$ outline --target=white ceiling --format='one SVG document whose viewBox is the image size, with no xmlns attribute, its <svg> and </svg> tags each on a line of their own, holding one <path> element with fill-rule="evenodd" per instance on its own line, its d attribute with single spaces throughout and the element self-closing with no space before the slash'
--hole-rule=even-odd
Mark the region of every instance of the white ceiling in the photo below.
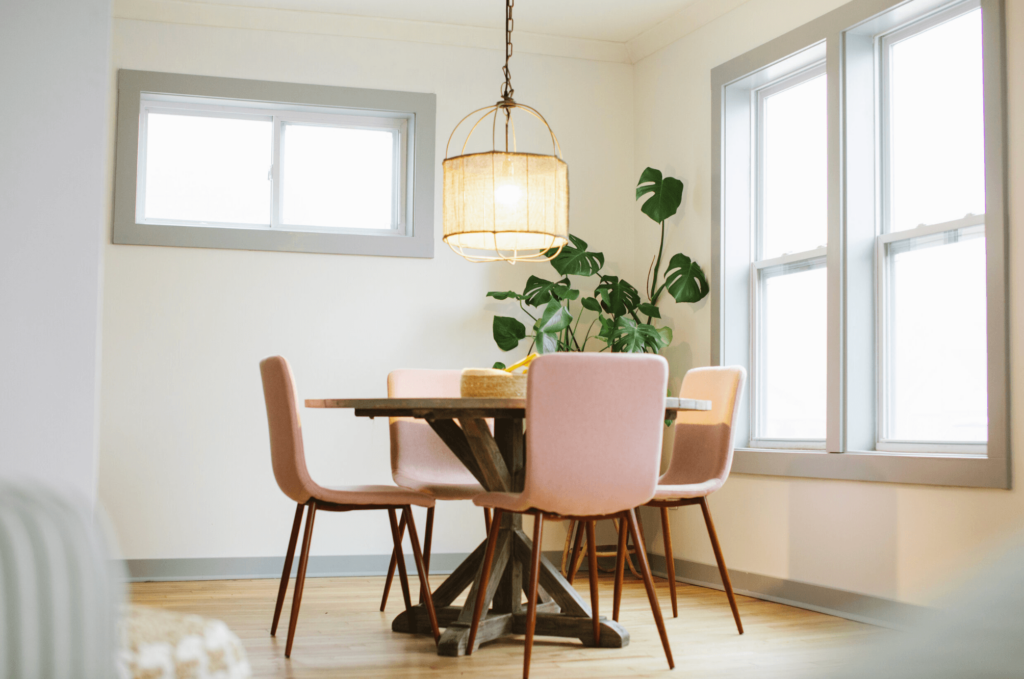
<svg viewBox="0 0 1024 679">
<path fill-rule="evenodd" d="M 679 12 L 697 0 L 516 0 L 513 12 L 515 30 L 529 33 L 625 43 Z M 497 29 L 504 28 L 505 7 L 503 0 L 192 0 L 200 3 L 318 12 Z"/>
</svg>

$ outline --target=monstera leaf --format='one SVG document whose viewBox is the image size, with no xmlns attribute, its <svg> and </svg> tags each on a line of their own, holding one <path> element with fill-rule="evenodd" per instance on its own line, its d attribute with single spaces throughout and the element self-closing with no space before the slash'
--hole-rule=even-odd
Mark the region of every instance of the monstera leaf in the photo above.
<svg viewBox="0 0 1024 679">
<path fill-rule="evenodd" d="M 650 318 L 656 318 L 661 319 L 660 312 L 658 307 L 652 304 L 643 303 L 638 306 L 638 310 L 641 314 L 646 315 Z"/>
<path fill-rule="evenodd" d="M 492 291 L 488 292 L 486 296 L 494 298 L 498 300 L 505 300 L 511 298 L 521 300 L 525 298 L 520 294 L 513 291 L 506 291 L 500 292 Z"/>
<path fill-rule="evenodd" d="M 660 223 L 675 214 L 681 204 L 683 189 L 683 183 L 678 179 L 671 177 L 663 178 L 662 173 L 658 170 L 648 167 L 641 175 L 636 190 L 636 200 L 640 200 L 645 194 L 652 194 L 641 207 L 641 211 L 656 222 Z"/>
<path fill-rule="evenodd" d="M 556 283 L 531 275 L 528 280 L 521 298 L 530 306 L 539 307 L 548 303 L 554 298 L 563 299 L 575 299 L 579 294 L 579 290 L 573 290 L 568 279 L 564 278 Z"/>
<path fill-rule="evenodd" d="M 519 320 L 509 317 L 495 316 L 493 320 L 492 329 L 493 338 L 500 349 L 504 351 L 508 351 L 518 346 L 519 341 L 526 337 L 526 328 Z"/>
<path fill-rule="evenodd" d="M 566 245 L 558 255 L 551 260 L 551 264 L 559 274 L 564 276 L 569 275 L 590 276 L 596 274 L 604 265 L 604 253 L 588 252 L 588 243 L 573 235 L 568 236 L 572 245 Z M 555 251 L 549 250 L 546 254 L 550 256 Z"/>
<path fill-rule="evenodd" d="M 647 351 L 656 352 L 666 345 L 663 335 L 652 325 L 636 322 L 630 318 L 623 316 L 617 319 L 611 337 L 611 348 L 613 352 L 639 353 Z"/>
<path fill-rule="evenodd" d="M 709 287 L 704 273 L 699 265 L 684 254 L 680 253 L 673 256 L 666 271 L 665 278 L 667 291 L 679 303 L 692 303 L 703 299 L 709 292 Z"/>
<path fill-rule="evenodd" d="M 592 311 L 599 312 L 601 311 L 601 307 L 600 303 L 597 298 L 593 297 L 586 297 L 581 299 L 581 303 L 584 308 Z"/>
<path fill-rule="evenodd" d="M 534 325 L 537 352 L 542 354 L 558 351 L 559 346 L 558 335 L 569 326 L 572 320 L 572 316 L 557 300 L 552 299 L 545 308 L 543 313 Z"/>
<path fill-rule="evenodd" d="M 640 303 L 640 295 L 636 288 L 627 282 L 615 276 L 602 276 L 600 283 L 594 292 L 600 297 L 602 308 L 608 313 L 618 316 L 634 312 Z"/>
</svg>

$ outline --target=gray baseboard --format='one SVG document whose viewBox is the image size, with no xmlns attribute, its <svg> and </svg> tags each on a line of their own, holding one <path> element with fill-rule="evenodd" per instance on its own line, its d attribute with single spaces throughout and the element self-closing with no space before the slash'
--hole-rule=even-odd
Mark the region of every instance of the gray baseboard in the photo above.
<svg viewBox="0 0 1024 679">
<path fill-rule="evenodd" d="M 888 628 L 907 629 L 927 614 L 927 608 L 883 598 L 742 571 L 729 569 L 735 593 Z M 239 557 L 232 558 L 130 559 L 125 561 L 130 582 L 216 580 L 280 578 L 284 557 Z M 310 556 L 307 577 L 384 576 L 390 563 L 390 555 L 346 555 L 342 556 Z M 716 566 L 675 559 L 676 581 L 722 590 L 721 579 Z M 448 575 L 469 555 L 463 553 L 440 553 L 431 556 L 431 575 Z M 650 554 L 652 571 L 657 577 L 667 578 L 666 563 L 663 555 Z M 555 564 L 561 561 L 562 551 L 545 551 L 544 555 Z M 410 575 L 416 572 L 412 554 L 406 554 Z"/>
<path fill-rule="evenodd" d="M 908 629 L 928 615 L 928 608 L 878 597 L 737 570 L 729 569 L 730 578 L 735 592 L 750 597 L 779 603 L 878 626 L 896 629 Z M 684 583 L 723 590 L 721 578 L 716 566 L 689 561 L 675 559 L 676 580 Z M 649 554 L 652 572 L 663 579 L 667 577 L 666 561 L 663 555 Z"/>
<path fill-rule="evenodd" d="M 130 582 L 218 580 L 280 578 L 284 561 L 283 557 L 237 557 L 227 558 L 127 559 L 125 564 Z M 391 555 L 344 555 L 339 556 L 310 556 L 307 568 L 307 577 L 372 576 L 386 575 Z M 430 575 L 445 575 L 450 573 L 469 555 L 465 553 L 441 553 L 431 555 Z M 411 553 L 405 556 L 410 574 L 417 573 Z M 298 559 L 296 555 L 291 569 L 294 576 Z"/>
</svg>

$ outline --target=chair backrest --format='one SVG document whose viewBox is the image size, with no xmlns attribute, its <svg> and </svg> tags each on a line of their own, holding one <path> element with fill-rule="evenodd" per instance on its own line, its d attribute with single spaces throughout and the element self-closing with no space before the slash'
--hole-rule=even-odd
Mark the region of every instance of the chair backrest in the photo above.
<svg viewBox="0 0 1024 679">
<path fill-rule="evenodd" d="M 669 467 L 658 483 L 669 485 L 708 484 L 706 490 L 709 494 L 725 483 L 730 471 L 733 457 L 735 433 L 734 423 L 740 403 L 740 399 L 746 380 L 746 370 L 739 366 L 693 368 L 685 374 L 679 397 L 712 401 L 711 411 L 681 411 L 677 416 L 673 452 Z"/>
<path fill-rule="evenodd" d="M 260 365 L 269 429 L 273 469 L 276 480 L 283 493 L 298 503 L 304 503 L 311 497 L 316 486 L 309 475 L 305 460 L 300 416 L 298 410 L 298 396 L 292 371 L 286 359 L 280 356 L 265 358 Z"/>
<path fill-rule="evenodd" d="M 527 397 L 527 451 L 524 498 L 535 509 L 567 516 L 587 516 L 609 514 L 642 505 L 654 496 L 660 464 L 668 373 L 667 361 L 658 355 L 635 354 L 562 353 L 540 356 L 529 367 Z"/>
<path fill-rule="evenodd" d="M 478 482 L 425 421 L 412 418 L 390 418 L 391 463 L 393 478 L 398 485 L 418 490 L 437 485 L 464 485 Z M 460 393 L 461 370 L 435 370 L 407 369 L 393 371 L 388 376 L 388 398 L 458 398 Z"/>
</svg>

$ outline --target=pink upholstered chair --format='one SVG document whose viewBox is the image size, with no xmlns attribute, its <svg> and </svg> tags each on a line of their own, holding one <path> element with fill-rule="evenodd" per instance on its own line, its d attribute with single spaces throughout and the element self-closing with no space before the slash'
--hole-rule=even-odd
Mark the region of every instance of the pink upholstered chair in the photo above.
<svg viewBox="0 0 1024 679">
<path fill-rule="evenodd" d="M 742 366 L 695 368 L 686 373 L 679 397 L 712 401 L 711 411 L 682 411 L 677 416 L 673 453 L 668 469 L 659 480 L 653 500 L 646 505 L 660 508 L 663 537 L 673 611 L 673 616 L 677 617 L 676 583 L 668 512 L 668 508 L 697 504 L 701 507 L 717 563 L 739 633 L 744 632 L 732 587 L 706 499 L 710 494 L 723 486 L 729 474 L 733 458 L 735 431 L 733 427 L 746 378 L 746 371 Z M 614 606 L 614 617 L 617 621 L 619 600 L 617 596 Z"/>
<path fill-rule="evenodd" d="M 402 519 L 408 526 L 422 591 L 430 591 L 411 509 L 413 505 L 430 508 L 434 507 L 434 498 L 423 493 L 393 486 L 360 486 L 326 487 L 316 484 L 311 478 L 306 467 L 297 393 L 289 364 L 283 357 L 275 356 L 263 360 L 260 365 L 268 419 L 273 470 L 277 483 L 284 494 L 297 503 L 278 594 L 271 631 L 273 637 L 276 633 L 287 588 L 304 508 L 308 507 L 305 529 L 293 597 L 285 655 L 290 658 L 304 585 L 315 515 L 318 510 L 340 512 L 361 510 L 384 509 L 388 510 L 395 549 L 402 552 L 396 510 L 402 508 Z M 399 569 L 407 611 L 412 608 L 404 560 L 399 560 Z M 428 595 L 425 601 L 436 643 L 440 635 L 432 600 Z"/>
<path fill-rule="evenodd" d="M 528 593 L 524 679 L 528 678 L 535 626 L 544 520 L 570 519 L 584 522 L 589 535 L 590 587 L 595 644 L 600 647 L 594 520 L 601 518 L 621 517 L 633 535 L 652 610 L 670 668 L 674 665 L 643 543 L 639 538 L 634 508 L 649 501 L 654 495 L 660 463 L 668 366 L 664 358 L 654 355 L 632 354 L 563 353 L 540 356 L 529 368 L 526 415 L 528 456 L 522 493 L 488 492 L 473 499 L 476 505 L 494 509 L 466 654 L 472 653 L 481 616 L 487 581 L 504 512 L 527 513 L 535 517 Z M 616 589 L 621 588 L 622 571 L 617 572 Z"/>
<path fill-rule="evenodd" d="M 425 493 L 438 500 L 469 500 L 486 491 L 425 421 L 412 418 L 390 418 L 391 463 L 393 479 L 397 485 Z M 388 375 L 388 398 L 460 398 L 461 370 L 396 370 Z M 423 550 L 425 564 L 429 571 L 434 511 L 432 506 L 427 511 Z M 393 551 L 384 590 L 380 610 L 385 610 L 399 554 Z M 485 509 L 485 528 L 490 529 L 490 509 Z M 399 527 L 399 535 L 404 535 L 405 525 L 403 520 Z"/>
</svg>

